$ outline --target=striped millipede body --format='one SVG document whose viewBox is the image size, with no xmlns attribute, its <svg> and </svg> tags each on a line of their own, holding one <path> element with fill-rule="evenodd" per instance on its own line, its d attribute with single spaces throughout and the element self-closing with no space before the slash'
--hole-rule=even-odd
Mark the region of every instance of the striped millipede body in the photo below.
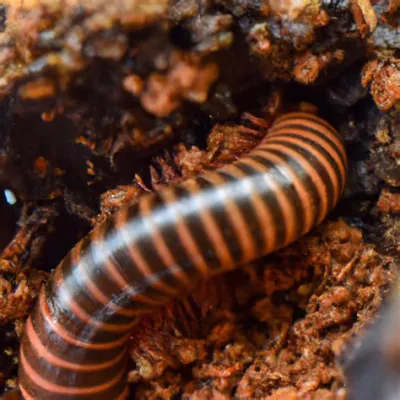
<svg viewBox="0 0 400 400">
<path fill-rule="evenodd" d="M 206 172 L 201 176 L 141 197 L 138 202 L 121 210 L 94 230 L 73 248 L 56 269 L 54 274 L 40 293 L 37 304 L 27 321 L 20 352 L 19 386 L 24 399 L 125 399 L 128 395 L 126 380 L 127 338 L 140 317 L 195 286 L 199 281 L 239 266 L 283 247 L 296 240 L 322 221 L 336 204 L 344 189 L 347 172 L 346 154 L 340 137 L 328 123 L 311 114 L 298 112 L 284 115 L 277 119 L 264 139 L 252 152 L 237 161 L 218 170 Z"/>
</svg>

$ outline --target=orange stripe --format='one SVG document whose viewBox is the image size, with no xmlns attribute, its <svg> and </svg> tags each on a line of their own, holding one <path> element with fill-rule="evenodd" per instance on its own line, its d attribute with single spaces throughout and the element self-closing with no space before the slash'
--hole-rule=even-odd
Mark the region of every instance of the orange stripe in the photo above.
<svg viewBox="0 0 400 400">
<path fill-rule="evenodd" d="M 81 280 L 92 297 L 104 306 L 104 308 L 110 308 L 116 313 L 120 315 L 131 317 L 136 314 L 134 310 L 125 308 L 117 305 L 102 292 L 96 285 L 94 281 L 90 279 L 90 277 L 87 272 L 87 268 L 84 267 L 84 263 L 81 258 L 79 263 L 76 266 L 76 267 L 80 273 L 79 279 Z"/>
<path fill-rule="evenodd" d="M 287 177 L 287 178 L 293 185 L 297 194 L 298 194 L 303 205 L 304 217 L 304 225 L 302 234 L 309 231 L 311 229 L 312 225 L 315 215 L 314 216 L 315 211 L 312 199 L 307 190 L 302 180 L 288 163 L 283 160 L 278 156 L 272 153 L 265 152 L 261 154 L 263 158 L 268 160 L 275 164 L 281 173 Z"/>
<path fill-rule="evenodd" d="M 321 205 L 320 212 L 317 221 L 324 219 L 327 213 L 328 201 L 328 192 L 325 184 L 319 174 L 310 161 L 308 161 L 306 157 L 292 149 L 286 147 L 282 145 L 269 143 L 269 148 L 279 150 L 283 153 L 293 158 L 302 165 L 302 167 L 309 176 L 314 183 L 316 187 Z M 255 155 L 260 155 L 260 157 L 264 157 L 264 153 L 268 153 L 268 149 L 262 147 L 251 153 Z"/>
<path fill-rule="evenodd" d="M 274 235 L 271 235 L 271 226 L 273 226 L 273 219 L 270 211 L 263 201 L 261 196 L 253 182 L 249 178 L 249 188 L 251 191 L 251 199 L 252 205 L 256 214 L 262 230 L 261 234 L 263 235 L 264 243 L 266 243 L 265 254 L 267 254 L 273 250 L 274 243 L 270 241 Z M 223 170 L 228 173 L 237 178 L 242 178 L 246 179 L 247 175 L 245 172 L 237 168 L 235 164 L 232 164 Z M 247 164 L 248 165 L 245 159 L 243 159 L 242 164 Z M 260 248 L 257 252 L 261 253 Z"/>
<path fill-rule="evenodd" d="M 343 144 L 340 140 L 338 136 L 333 134 L 320 125 L 309 121 L 294 120 L 293 123 L 297 124 L 304 127 L 304 129 L 291 127 L 287 129 L 287 125 L 282 123 L 282 126 L 278 126 L 268 137 L 269 138 L 274 137 L 278 135 L 283 135 L 287 133 L 296 133 L 300 134 L 304 136 L 309 135 L 313 135 L 313 137 L 318 138 L 318 143 L 320 143 L 330 154 L 335 155 L 338 164 L 341 168 L 343 172 L 341 173 L 344 175 L 346 174 L 347 164 L 343 164 L 341 159 L 337 151 L 330 143 L 326 141 L 315 133 L 307 129 L 308 127 L 316 131 L 325 138 L 332 141 L 336 146 L 345 163 L 347 159 L 345 150 Z"/>
<path fill-rule="evenodd" d="M 346 172 L 346 166 L 342 162 L 337 152 L 331 145 L 314 133 L 297 129 L 292 128 L 290 132 L 293 133 L 298 134 L 306 138 L 310 139 L 319 144 L 322 148 L 328 152 L 335 161 L 338 167 L 343 178 L 343 187 L 345 182 Z M 282 132 L 281 136 L 284 140 L 290 136 L 285 135 L 285 132 Z"/>
<path fill-rule="evenodd" d="M 128 398 L 129 392 L 129 388 L 127 385 L 121 395 L 116 399 L 119 400 L 124 400 Z"/>
<path fill-rule="evenodd" d="M 99 252 L 101 256 L 102 260 L 102 268 L 106 269 L 110 278 L 118 285 L 122 292 L 129 291 L 132 285 L 127 282 L 121 272 L 119 271 L 117 266 L 112 262 L 108 256 L 104 254 L 105 248 L 105 241 L 108 240 L 104 238 L 104 233 L 102 229 L 94 230 L 92 234 L 92 241 L 93 251 Z M 136 302 L 143 303 L 152 306 L 158 306 L 160 303 L 160 301 L 155 300 L 144 294 L 135 294 L 133 298 Z M 133 312 L 137 315 L 142 314 L 148 312 L 147 310 L 141 310 L 135 309 Z"/>
<path fill-rule="evenodd" d="M 305 120 L 301 118 L 297 119 L 290 119 L 274 124 L 266 137 L 267 138 L 277 135 L 281 133 L 285 133 L 286 127 L 290 124 L 298 124 L 304 126 L 304 131 L 309 127 L 317 131 L 325 137 L 330 140 L 334 142 L 340 152 L 345 164 L 344 165 L 345 170 L 347 171 L 347 157 L 344 145 L 337 131 L 329 124 L 325 121 L 320 119 L 315 119 L 313 123 L 313 121 Z M 332 148 L 332 152 L 333 150 L 336 154 L 336 150 Z"/>
<path fill-rule="evenodd" d="M 113 366 L 119 362 L 123 357 L 126 353 L 126 349 L 123 349 L 123 351 L 113 359 L 102 363 L 97 364 L 85 365 L 74 363 L 66 361 L 59 357 L 51 353 L 42 343 L 39 337 L 33 327 L 31 319 L 28 319 L 26 326 L 26 333 L 32 347 L 36 353 L 39 358 L 45 359 L 48 363 L 61 368 L 69 369 L 75 371 L 82 371 L 86 372 L 99 371 L 106 369 Z"/>
<path fill-rule="evenodd" d="M 221 267 L 224 268 L 231 269 L 231 266 L 235 264 L 234 260 L 233 260 L 226 243 L 217 224 L 209 210 L 208 207 L 204 207 L 199 196 L 195 195 L 200 191 L 195 180 L 190 180 L 183 183 L 182 186 L 188 188 L 191 192 L 195 194 L 193 197 L 193 201 L 197 201 L 199 204 L 199 216 L 203 223 L 203 227 L 207 233 L 211 240 L 214 245 L 215 251 L 220 261 Z"/>
<path fill-rule="evenodd" d="M 312 120 L 317 124 L 324 127 L 326 130 L 330 131 L 330 133 L 336 135 L 334 136 L 340 137 L 340 136 L 336 129 L 329 123 L 325 120 L 312 113 L 298 112 L 291 112 L 278 117 L 271 127 L 271 129 L 275 128 L 275 127 L 288 122 L 291 122 L 291 120 L 296 119 L 302 121 L 302 125 L 309 123 L 310 120 Z"/>
<path fill-rule="evenodd" d="M 264 173 L 262 177 L 267 183 L 269 187 L 273 190 L 280 208 L 284 217 L 284 222 L 286 229 L 286 236 L 284 242 L 282 246 L 284 246 L 292 241 L 295 236 L 295 210 L 293 206 L 286 196 L 282 189 L 278 183 L 274 181 L 268 173 Z M 261 163 L 254 159 L 245 159 L 245 163 L 249 165 L 260 172 L 266 172 L 267 168 Z M 274 237 L 274 251 L 276 244 L 276 235 L 277 227 L 274 226 L 275 230 L 273 237 Z M 252 152 L 251 155 L 255 155 L 256 152 Z M 261 153 L 261 157 L 265 158 L 264 157 L 263 153 Z"/>
<path fill-rule="evenodd" d="M 180 239 L 185 249 L 189 255 L 191 260 L 196 266 L 197 269 L 201 272 L 204 277 L 207 277 L 211 272 L 208 267 L 206 262 L 192 235 L 185 222 L 185 217 L 184 219 L 179 211 L 179 207 L 171 207 L 171 210 L 175 213 L 176 219 L 176 229 Z M 160 194 L 163 198 L 167 202 L 173 205 L 178 203 L 175 201 L 177 200 L 175 191 L 170 189 L 160 191 Z"/>
<path fill-rule="evenodd" d="M 159 303 L 161 305 L 172 296 L 175 297 L 178 293 L 177 289 L 172 288 L 168 285 L 160 278 L 156 277 L 150 267 L 141 255 L 140 250 L 135 243 L 131 239 L 129 233 L 126 228 L 126 217 L 127 209 L 125 211 L 117 214 L 116 223 L 117 228 L 121 236 L 124 240 L 126 246 L 133 261 L 138 269 L 139 269 L 145 280 L 151 282 L 151 287 L 156 289 L 163 293 L 166 299 Z"/>
<path fill-rule="evenodd" d="M 24 400 L 35 400 L 35 398 L 28 393 L 28 392 L 23 386 L 21 382 L 19 382 L 19 388 L 21 392 L 22 396 Z"/>
<path fill-rule="evenodd" d="M 152 198 L 146 196 L 140 201 L 139 205 L 141 212 L 142 216 L 151 224 L 152 236 L 152 241 L 156 251 L 161 259 L 165 264 L 168 269 L 168 272 L 179 279 L 186 287 L 190 287 L 191 283 L 190 281 L 175 259 L 168 247 L 158 227 L 158 224 L 154 220 L 154 214 L 150 203 Z"/>
<path fill-rule="evenodd" d="M 39 299 L 39 310 L 46 321 L 51 327 L 54 332 L 60 337 L 67 342 L 74 346 L 79 347 L 95 350 L 107 350 L 116 348 L 126 344 L 129 338 L 130 334 L 125 335 L 121 338 L 116 340 L 105 343 L 93 343 L 82 341 L 78 339 L 71 335 L 68 331 L 64 329 L 50 313 L 45 297 L 44 290 L 42 290 Z"/>
<path fill-rule="evenodd" d="M 241 262 L 245 262 L 253 259 L 256 253 L 255 243 L 252 239 L 248 226 L 241 213 L 239 208 L 234 200 L 230 198 L 225 188 L 227 184 L 222 176 L 217 172 L 209 171 L 205 178 L 216 185 L 217 185 L 217 190 L 221 190 L 223 194 L 225 202 L 225 209 L 234 229 L 244 255 L 242 257 Z M 235 260 L 234 267 L 239 260 Z"/>
<path fill-rule="evenodd" d="M 75 316 L 79 319 L 84 323 L 95 327 L 99 330 L 110 332 L 115 332 L 120 333 L 131 330 L 137 323 L 137 320 L 134 320 L 129 323 L 123 324 L 112 324 L 103 322 L 96 320 L 93 316 L 89 314 L 75 301 L 73 296 L 65 286 L 63 283 L 63 278 L 61 275 L 59 279 L 60 285 L 57 295 L 60 300 L 65 303 Z M 101 312 L 99 316 L 101 317 Z"/>
<path fill-rule="evenodd" d="M 41 377 L 34 369 L 30 364 L 27 359 L 24 352 L 23 348 L 21 348 L 20 356 L 21 358 L 21 363 L 26 373 L 29 377 L 32 382 L 43 389 L 47 392 L 63 395 L 88 395 L 92 394 L 95 395 L 105 391 L 111 388 L 123 378 L 125 372 L 123 369 L 119 372 L 109 381 L 103 384 L 98 385 L 84 388 L 73 387 L 69 386 L 64 386 L 53 383 Z"/>
<path fill-rule="evenodd" d="M 36 400 L 35 398 L 31 396 L 23 386 L 20 382 L 19 384 L 19 387 L 21 392 L 24 399 L 25 400 Z M 127 385 L 122 393 L 116 400 L 125 400 L 128 398 L 129 392 L 129 388 Z"/>
<path fill-rule="evenodd" d="M 328 160 L 318 151 L 311 145 L 301 140 L 301 138 L 295 138 L 286 136 L 284 139 L 285 142 L 295 144 L 311 153 L 322 165 L 326 171 L 329 176 L 333 186 L 334 192 L 334 200 L 333 205 L 337 202 L 340 192 L 338 177 L 336 173 Z M 261 148 L 268 150 L 273 143 L 266 141 Z"/>
</svg>

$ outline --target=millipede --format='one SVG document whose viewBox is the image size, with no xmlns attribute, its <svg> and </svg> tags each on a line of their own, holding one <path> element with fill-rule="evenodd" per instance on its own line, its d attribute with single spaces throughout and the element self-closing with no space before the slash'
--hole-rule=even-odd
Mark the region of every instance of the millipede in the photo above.
<svg viewBox="0 0 400 400">
<path fill-rule="evenodd" d="M 38 301 L 26 323 L 20 349 L 19 388 L 24 399 L 98 399 L 126 399 L 129 394 L 126 373 L 128 359 L 127 342 L 131 331 L 142 315 L 147 313 L 186 292 L 200 281 L 234 268 L 284 247 L 303 236 L 323 220 L 336 205 L 344 190 L 347 174 L 347 160 L 344 145 L 339 135 L 331 125 L 315 115 L 302 112 L 292 112 L 278 117 L 258 146 L 236 161 L 219 169 L 205 171 L 202 175 L 142 196 L 134 204 L 124 207 L 94 229 L 73 248 L 61 262 L 39 294 Z"/>
</svg>

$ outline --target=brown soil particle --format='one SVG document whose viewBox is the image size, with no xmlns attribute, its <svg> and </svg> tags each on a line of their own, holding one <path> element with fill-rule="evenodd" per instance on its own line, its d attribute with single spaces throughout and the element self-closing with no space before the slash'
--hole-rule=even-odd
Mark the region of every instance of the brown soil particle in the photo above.
<svg viewBox="0 0 400 400">
<path fill-rule="evenodd" d="M 203 103 L 207 98 L 209 86 L 218 78 L 218 70 L 216 64 L 207 64 L 203 66 L 192 66 L 186 63 L 178 61 L 174 63 L 174 67 L 166 76 L 158 74 L 154 74 L 150 77 L 144 90 L 141 96 L 141 102 L 144 109 L 159 117 L 164 117 L 168 115 L 180 105 L 179 99 L 186 99 L 198 103 Z"/>
<path fill-rule="evenodd" d="M 400 60 L 393 58 L 388 58 L 390 59 L 380 61 L 378 60 L 374 60 L 370 62 L 364 67 L 363 76 L 363 82 L 364 86 L 369 85 L 371 93 L 375 101 L 380 108 L 385 111 L 389 110 L 394 106 L 400 102 Z"/>
<path fill-rule="evenodd" d="M 43 207 L 34 209 L 33 212 L 28 209 L 33 208 L 26 206 L 20 222 L 20 228 L 13 239 L 3 251 L 0 260 L 0 324 L 5 324 L 18 318 L 24 317 L 30 309 L 35 299 L 44 280 L 48 275 L 44 272 L 31 268 L 32 262 L 39 256 L 43 246 L 45 238 L 54 228 L 54 220 L 58 213 L 51 207 Z"/>
<path fill-rule="evenodd" d="M 400 213 L 400 193 L 396 193 L 386 188 L 382 190 L 379 200 L 377 204 L 378 208 L 383 212 L 394 213 Z"/>
</svg>

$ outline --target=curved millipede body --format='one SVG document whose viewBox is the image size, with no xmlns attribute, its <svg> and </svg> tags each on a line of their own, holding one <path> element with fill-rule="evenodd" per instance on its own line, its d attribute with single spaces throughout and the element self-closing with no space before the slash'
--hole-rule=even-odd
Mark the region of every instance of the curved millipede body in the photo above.
<svg viewBox="0 0 400 400">
<path fill-rule="evenodd" d="M 346 154 L 340 137 L 328 123 L 313 115 L 299 112 L 284 115 L 275 122 L 262 142 L 250 153 L 232 164 L 177 185 L 141 197 L 137 203 L 122 209 L 112 218 L 106 221 L 75 246 L 56 269 L 53 276 L 41 292 L 36 307 L 27 321 L 20 353 L 19 385 L 25 399 L 98 399 L 125 399 L 128 395 L 126 380 L 127 338 L 141 315 L 151 311 L 194 286 L 201 280 L 233 268 L 283 247 L 296 240 L 325 218 L 336 204 L 344 189 L 347 171 Z"/>
</svg>

